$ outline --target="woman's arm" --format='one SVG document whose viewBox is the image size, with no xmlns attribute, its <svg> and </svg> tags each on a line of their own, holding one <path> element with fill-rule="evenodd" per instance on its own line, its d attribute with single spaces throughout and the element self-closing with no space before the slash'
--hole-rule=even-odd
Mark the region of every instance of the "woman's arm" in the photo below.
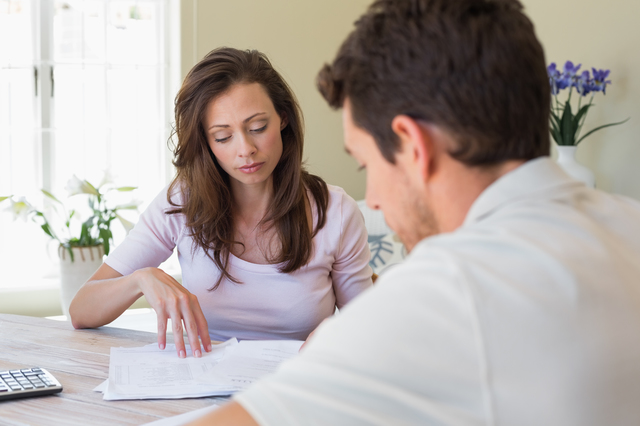
<svg viewBox="0 0 640 426">
<path fill-rule="evenodd" d="M 339 309 L 362 292 L 372 286 L 372 278 L 373 272 L 369 264 L 371 255 L 369 249 L 367 232 L 362 214 L 354 200 L 345 193 L 342 193 L 340 207 L 340 228 L 336 254 L 331 273 L 336 300 L 336 304 Z"/>
<path fill-rule="evenodd" d="M 206 351 L 211 351 L 211 342 L 208 332 L 208 326 L 196 296 L 192 294 L 173 278 L 160 269 L 151 267 L 140 269 L 128 275 L 123 275 L 104 263 L 81 288 L 72 301 L 69 310 L 73 326 L 77 328 L 89 328 L 98 327 L 109 323 L 118 317 L 143 294 L 158 316 L 158 345 L 163 350 L 166 345 L 167 320 L 171 318 L 175 346 L 180 357 L 186 357 L 186 352 L 183 335 L 183 323 L 186 330 L 193 354 L 197 357 L 201 356 L 200 338 Z"/>
</svg>

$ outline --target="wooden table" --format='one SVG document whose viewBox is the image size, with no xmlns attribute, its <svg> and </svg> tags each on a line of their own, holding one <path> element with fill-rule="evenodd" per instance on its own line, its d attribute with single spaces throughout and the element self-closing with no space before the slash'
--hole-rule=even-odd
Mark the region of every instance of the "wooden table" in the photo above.
<svg viewBox="0 0 640 426">
<path fill-rule="evenodd" d="M 104 401 L 101 394 L 92 390 L 108 377 L 110 347 L 137 347 L 157 342 L 156 334 L 146 332 L 106 327 L 88 330 L 74 330 L 71 323 L 32 317 L 4 314 L 0 314 L 0 370 L 16 369 L 36 366 L 48 369 L 63 385 L 62 393 L 48 396 L 11 400 L 0 402 L 0 425 L 63 425 L 67 426 L 76 425 L 138 425 L 211 405 L 215 398 L 166 400 Z M 168 337 L 169 344 L 172 338 Z"/>
</svg>

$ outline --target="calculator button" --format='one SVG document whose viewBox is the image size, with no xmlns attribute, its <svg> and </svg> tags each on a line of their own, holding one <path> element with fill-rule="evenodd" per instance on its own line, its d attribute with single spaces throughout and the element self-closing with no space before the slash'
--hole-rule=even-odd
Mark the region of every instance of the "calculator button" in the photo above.
<svg viewBox="0 0 640 426">
<path fill-rule="evenodd" d="M 43 373 L 41 369 L 39 368 L 32 368 L 31 371 L 38 373 Z"/>
<path fill-rule="evenodd" d="M 9 373 L 13 375 L 18 374 L 20 374 L 20 370 L 10 370 Z"/>
<path fill-rule="evenodd" d="M 21 369 L 20 371 L 23 373 L 27 373 L 31 372 L 31 369 Z"/>
</svg>

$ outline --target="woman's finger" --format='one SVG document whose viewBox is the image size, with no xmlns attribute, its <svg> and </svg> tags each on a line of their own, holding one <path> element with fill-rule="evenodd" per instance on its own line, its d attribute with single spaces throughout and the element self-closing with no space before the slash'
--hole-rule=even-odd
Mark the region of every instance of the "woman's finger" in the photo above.
<svg viewBox="0 0 640 426">
<path fill-rule="evenodd" d="M 163 312 L 157 312 L 157 326 L 158 332 L 157 337 L 158 341 L 158 345 L 161 350 L 164 350 L 166 346 L 166 338 L 167 322 L 167 318 Z"/>
<path fill-rule="evenodd" d="M 201 351 L 200 342 L 198 338 L 198 327 L 192 311 L 192 305 L 189 299 L 196 297 L 191 295 L 181 299 L 181 303 L 182 315 L 185 328 L 190 345 L 192 353 L 194 357 L 201 357 Z"/>
<path fill-rule="evenodd" d="M 180 358 L 186 358 L 186 350 L 183 335 L 182 319 L 177 313 L 171 316 L 172 327 L 174 338 L 174 345 L 175 343 L 177 353 Z"/>
<path fill-rule="evenodd" d="M 208 324 L 205 317 L 203 312 L 196 297 L 195 298 L 194 307 L 193 311 L 198 333 L 205 351 L 211 352 L 212 346 L 210 336 L 208 330 Z"/>
</svg>

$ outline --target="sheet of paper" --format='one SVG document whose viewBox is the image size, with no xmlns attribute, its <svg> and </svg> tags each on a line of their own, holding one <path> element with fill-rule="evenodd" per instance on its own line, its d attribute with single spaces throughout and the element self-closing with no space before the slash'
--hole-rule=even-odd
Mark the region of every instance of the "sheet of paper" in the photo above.
<svg viewBox="0 0 640 426">
<path fill-rule="evenodd" d="M 111 348 L 108 385 L 103 397 L 106 400 L 137 399 L 172 399 L 220 395 L 230 395 L 229 387 L 227 383 L 203 382 L 197 379 L 214 367 L 225 355 L 229 351 L 239 344 L 235 338 L 218 345 L 214 345 L 212 352 L 203 352 L 202 357 L 198 358 L 191 356 L 183 359 L 178 357 L 174 345 L 167 345 L 166 350 L 161 350 L 154 344 L 136 348 Z M 191 350 L 187 345 L 187 354 Z"/>
<path fill-rule="evenodd" d="M 304 341 L 290 340 L 266 340 L 254 341 L 242 340 L 224 358 L 209 370 L 204 373 L 198 380 L 204 383 L 214 383 L 227 386 L 237 391 L 245 389 L 257 380 L 268 374 L 273 373 L 282 362 L 297 355 Z"/>
<path fill-rule="evenodd" d="M 94 388 L 93 391 L 96 392 L 104 393 L 106 390 L 108 386 L 108 379 L 107 379 Z"/>
<path fill-rule="evenodd" d="M 178 415 L 169 417 L 148 423 L 141 426 L 180 426 L 184 425 L 201 417 L 216 409 L 220 406 L 216 402 L 211 406 L 202 408 Z"/>
</svg>

